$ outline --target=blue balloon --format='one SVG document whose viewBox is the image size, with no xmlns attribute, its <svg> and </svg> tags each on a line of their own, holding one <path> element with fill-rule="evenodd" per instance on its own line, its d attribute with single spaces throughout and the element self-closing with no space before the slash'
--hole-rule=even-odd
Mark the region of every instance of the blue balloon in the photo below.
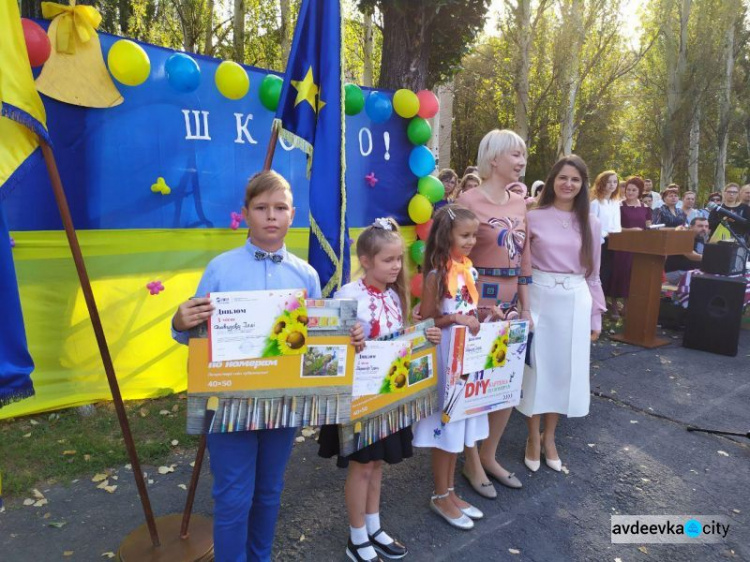
<svg viewBox="0 0 750 562">
<path fill-rule="evenodd" d="M 383 123 L 391 117 L 393 110 L 392 103 L 388 96 L 380 92 L 374 91 L 369 94 L 365 104 L 365 111 L 369 118 L 375 123 Z"/>
<path fill-rule="evenodd" d="M 165 71 L 169 84 L 179 92 L 188 93 L 197 89 L 200 83 L 201 75 L 200 68 L 193 58 L 183 53 L 173 53 L 167 60 L 165 64 Z"/>
<path fill-rule="evenodd" d="M 419 178 L 429 175 L 435 168 L 436 162 L 431 150 L 424 145 L 420 145 L 413 148 L 410 154 L 409 161 L 410 170 Z"/>
</svg>

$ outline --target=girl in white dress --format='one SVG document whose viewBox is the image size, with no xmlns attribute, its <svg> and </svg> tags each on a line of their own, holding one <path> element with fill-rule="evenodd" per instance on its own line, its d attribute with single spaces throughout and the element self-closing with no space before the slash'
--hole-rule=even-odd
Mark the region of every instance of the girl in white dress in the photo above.
<svg viewBox="0 0 750 562">
<path fill-rule="evenodd" d="M 474 213 L 462 206 L 452 204 L 442 208 L 435 214 L 426 247 L 424 269 L 429 272 L 425 278 L 420 312 L 424 318 L 434 318 L 436 326 L 442 329 L 441 343 L 438 347 L 438 385 L 441 411 L 449 357 L 448 353 L 451 325 L 465 325 L 473 335 L 479 331 L 477 308 L 478 297 L 475 281 L 476 272 L 467 256 L 475 245 L 479 223 Z M 472 447 L 479 440 L 487 438 L 489 431 L 487 415 L 483 414 L 469 419 L 442 423 L 442 411 L 415 424 L 414 446 L 432 448 L 432 464 L 435 490 L 430 502 L 430 508 L 453 526 L 463 529 L 473 529 L 473 519 L 482 519 L 482 512 L 457 496 L 454 490 L 454 482 L 457 458 L 465 446 Z"/>
</svg>

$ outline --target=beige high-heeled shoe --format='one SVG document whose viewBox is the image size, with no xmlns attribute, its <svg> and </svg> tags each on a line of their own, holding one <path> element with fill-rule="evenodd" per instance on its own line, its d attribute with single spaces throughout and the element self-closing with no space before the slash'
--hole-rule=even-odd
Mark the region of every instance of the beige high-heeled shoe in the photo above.
<svg viewBox="0 0 750 562">
<path fill-rule="evenodd" d="M 539 469 L 541 464 L 540 460 L 532 460 L 524 455 L 524 463 L 529 470 L 536 473 Z M 526 444 L 526 450 L 528 447 L 528 438 Z"/>
<path fill-rule="evenodd" d="M 560 473 L 562 469 L 562 462 L 560 458 L 556 459 L 550 459 L 547 455 L 544 446 L 541 446 L 541 452 L 545 458 L 545 464 L 550 468 Z"/>
</svg>

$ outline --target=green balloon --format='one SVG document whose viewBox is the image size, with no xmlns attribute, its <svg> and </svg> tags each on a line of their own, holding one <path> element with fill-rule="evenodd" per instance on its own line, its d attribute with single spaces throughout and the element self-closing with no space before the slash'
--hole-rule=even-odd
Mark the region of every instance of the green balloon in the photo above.
<svg viewBox="0 0 750 562">
<path fill-rule="evenodd" d="M 345 89 L 345 113 L 351 116 L 359 114 L 364 107 L 365 101 L 363 93 L 361 89 L 357 84 L 345 84 L 344 91 Z"/>
<path fill-rule="evenodd" d="M 411 244 L 409 251 L 411 260 L 419 266 L 423 265 L 425 254 L 425 242 L 421 240 L 417 240 Z"/>
<path fill-rule="evenodd" d="M 410 122 L 407 129 L 407 135 L 411 143 L 415 145 L 423 145 L 429 141 L 432 135 L 431 125 L 424 119 L 420 117 L 415 117 Z"/>
<path fill-rule="evenodd" d="M 418 184 L 418 192 L 427 198 L 433 204 L 442 200 L 445 196 L 445 188 L 442 182 L 436 177 L 431 175 L 427 175 L 419 179 Z"/>
<path fill-rule="evenodd" d="M 261 102 L 264 107 L 271 111 L 276 111 L 279 103 L 283 83 L 283 79 L 278 76 L 269 73 L 262 81 L 259 90 L 259 97 Z"/>
</svg>

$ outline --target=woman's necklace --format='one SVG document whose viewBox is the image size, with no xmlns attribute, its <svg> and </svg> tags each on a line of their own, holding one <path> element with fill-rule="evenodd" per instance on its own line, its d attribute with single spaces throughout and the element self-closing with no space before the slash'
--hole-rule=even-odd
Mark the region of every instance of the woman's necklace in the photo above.
<svg viewBox="0 0 750 562">
<path fill-rule="evenodd" d="M 556 220 L 560 223 L 563 228 L 566 229 L 570 228 L 571 224 L 571 220 L 570 216 L 564 215 L 563 212 L 558 209 L 553 204 L 552 208 L 553 208 Z"/>
<path fill-rule="evenodd" d="M 505 190 L 502 191 L 503 198 L 502 201 L 498 201 L 488 192 L 489 191 L 482 186 L 480 188 L 483 192 L 488 200 L 492 203 L 496 205 L 502 205 L 508 202 L 509 196 Z"/>
</svg>

